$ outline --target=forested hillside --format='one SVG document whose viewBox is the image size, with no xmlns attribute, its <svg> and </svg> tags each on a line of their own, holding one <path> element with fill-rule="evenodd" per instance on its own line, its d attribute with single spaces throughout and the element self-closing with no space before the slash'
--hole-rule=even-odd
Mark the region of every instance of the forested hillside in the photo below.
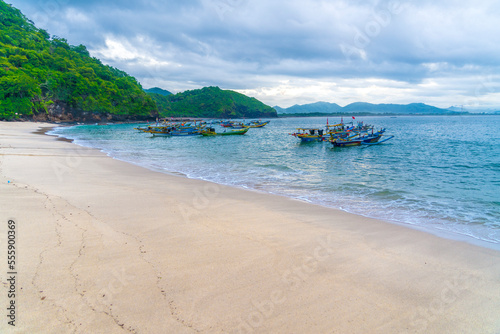
<svg viewBox="0 0 500 334">
<path fill-rule="evenodd" d="M 156 104 L 135 79 L 124 72 L 112 67 L 104 65 L 97 59 L 90 56 L 85 46 L 70 46 L 64 38 L 52 37 L 45 31 L 37 28 L 18 10 L 0 0 L 0 119 L 8 120 L 23 119 L 52 120 L 78 120 L 87 121 L 105 119 L 141 119 L 157 116 Z"/>
<path fill-rule="evenodd" d="M 165 117 L 202 117 L 225 118 L 244 118 L 277 117 L 277 111 L 254 98 L 229 90 L 223 90 L 218 87 L 205 87 L 205 88 L 187 91 L 173 95 L 164 96 L 159 94 L 151 93 L 150 94 L 156 102 L 159 110 L 160 116 Z"/>
<path fill-rule="evenodd" d="M 159 110 L 162 117 L 178 116 L 222 118 L 249 117 L 276 117 L 276 110 L 255 99 L 232 91 L 211 87 L 171 95 L 168 91 L 158 88 L 152 88 L 145 92 L 135 78 L 118 69 L 102 64 L 100 60 L 91 56 L 84 45 L 72 46 L 63 38 L 51 36 L 44 29 L 39 29 L 17 9 L 0 0 L 0 120 L 79 121 L 85 122 L 123 120 L 141 120 L 156 118 Z"/>
</svg>

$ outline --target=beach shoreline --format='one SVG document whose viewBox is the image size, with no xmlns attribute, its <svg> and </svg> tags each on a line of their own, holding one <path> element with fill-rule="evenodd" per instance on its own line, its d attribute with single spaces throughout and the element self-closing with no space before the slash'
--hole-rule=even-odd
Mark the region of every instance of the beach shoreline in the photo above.
<svg viewBox="0 0 500 334">
<path fill-rule="evenodd" d="M 250 191 L 158 172 L 108 157 L 105 153 L 34 132 L 53 124 L 0 122 L 2 207 L 8 208 L 1 220 L 15 221 L 19 229 L 17 242 L 20 250 L 17 306 L 18 304 L 18 332 L 163 332 L 167 333 L 216 332 L 251 333 L 267 332 L 438 333 L 446 332 L 497 333 L 500 329 L 500 255 L 497 251 L 454 240 L 443 239 L 429 233 L 271 194 Z M 7 305 L 7 292 L 2 291 L 2 305 Z M 4 239 L 7 232 L 4 224 L 0 232 Z M 6 287 L 6 270 L 0 276 Z M 5 320 L 0 329 L 11 329 Z"/>
<path fill-rule="evenodd" d="M 171 175 L 184 177 L 223 185 L 243 190 L 275 195 L 325 207 L 343 211 L 350 214 L 359 215 L 368 218 L 381 220 L 389 223 L 432 234 L 439 237 L 456 241 L 462 241 L 474 245 L 500 251 L 500 243 L 494 241 L 481 233 L 471 233 L 470 231 L 447 229 L 443 226 L 435 225 L 428 223 L 420 224 L 423 222 L 415 223 L 410 223 L 414 217 L 407 217 L 403 216 L 391 218 L 368 214 L 347 208 L 341 205 L 329 205 L 324 202 L 320 202 L 309 199 L 291 196 L 269 188 L 253 187 L 239 185 L 234 182 L 223 182 L 211 179 L 208 175 L 204 177 L 188 175 L 187 173 L 174 170 L 168 170 L 163 167 L 149 165 L 142 162 L 135 161 L 114 155 L 112 150 L 91 146 L 84 140 L 66 138 L 64 133 L 50 133 L 53 128 L 47 127 L 44 131 L 35 133 L 57 136 L 58 140 L 63 140 L 73 142 L 77 145 L 91 148 L 95 148 L 114 159 L 142 167 L 155 172 L 159 172 Z M 76 125 L 64 125 L 67 126 L 78 126 Z"/>
</svg>

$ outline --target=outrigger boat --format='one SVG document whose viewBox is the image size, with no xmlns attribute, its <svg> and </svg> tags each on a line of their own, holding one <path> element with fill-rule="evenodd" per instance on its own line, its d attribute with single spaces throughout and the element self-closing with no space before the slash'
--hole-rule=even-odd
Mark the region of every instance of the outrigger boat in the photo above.
<svg viewBox="0 0 500 334">
<path fill-rule="evenodd" d="M 217 136 L 222 135 L 220 136 L 231 135 L 244 135 L 249 129 L 248 127 L 240 130 L 235 130 L 220 132 L 215 132 L 215 129 L 213 128 L 206 128 L 208 129 L 202 131 L 201 134 L 204 136 Z"/>
<path fill-rule="evenodd" d="M 241 122 L 233 122 L 228 125 L 229 126 L 223 126 L 226 127 L 238 129 L 241 129 L 248 128 L 248 126 Z"/>
<path fill-rule="evenodd" d="M 134 129 L 139 131 L 142 132 L 148 132 L 152 130 L 154 130 L 159 127 L 157 126 L 150 125 L 141 127 L 134 128 Z"/>
<path fill-rule="evenodd" d="M 300 139 L 301 139 L 302 142 L 309 142 L 322 141 L 326 140 L 323 129 L 313 128 L 297 128 L 297 132 L 289 134 Z"/>
<path fill-rule="evenodd" d="M 376 142 L 365 142 L 361 143 L 364 145 L 368 145 L 364 147 L 366 148 L 369 145 L 377 145 L 389 140 L 393 138 L 394 136 L 392 135 L 390 136 L 389 136 L 382 140 L 380 140 Z"/>
<path fill-rule="evenodd" d="M 189 123 L 165 123 L 161 125 L 151 125 L 144 127 L 139 127 L 134 129 L 144 132 L 152 134 L 154 136 L 168 136 L 166 137 L 175 136 L 188 136 L 199 135 L 205 125 L 204 124 L 192 125 Z"/>
<path fill-rule="evenodd" d="M 240 128 L 259 128 L 263 127 L 269 123 L 271 121 L 263 121 L 260 120 L 256 121 L 251 121 L 247 123 L 232 121 L 226 121 L 220 122 L 221 127 Z"/>
<path fill-rule="evenodd" d="M 330 139 L 342 137 L 347 137 L 354 128 L 354 126 L 349 126 L 343 123 L 343 121 L 337 124 L 331 125 L 328 124 L 328 118 L 327 123 L 325 129 L 317 128 L 297 128 L 297 132 L 289 134 L 299 138 L 303 142 L 309 142 L 326 141 Z"/>
<path fill-rule="evenodd" d="M 196 128 L 183 128 L 167 127 L 167 128 L 155 130 L 147 131 L 147 132 L 152 134 L 154 136 L 189 136 L 200 135 L 200 130 Z"/>
<path fill-rule="evenodd" d="M 258 120 L 260 121 L 252 121 L 246 124 L 247 127 L 252 128 L 259 128 L 263 127 L 269 123 L 271 122 L 269 121 L 262 121 Z"/>
<path fill-rule="evenodd" d="M 328 125 L 328 123 L 327 122 L 326 129 L 326 133 L 331 137 L 337 137 L 347 133 L 349 127 L 345 127 L 347 126 L 342 122 L 337 124 L 332 125 Z"/>
<path fill-rule="evenodd" d="M 392 136 L 380 141 L 380 139 L 385 131 L 385 129 L 381 129 L 380 131 L 374 132 L 374 126 L 358 122 L 355 126 L 353 122 L 345 123 L 341 120 L 339 124 L 328 125 L 328 118 L 325 130 L 318 128 L 298 128 L 297 132 L 289 134 L 298 138 L 303 142 L 314 142 L 329 141 L 336 147 L 340 147 L 366 145 L 373 145 L 384 142 L 394 137 Z"/>
<path fill-rule="evenodd" d="M 376 144 L 380 139 L 385 131 L 385 129 L 381 129 L 381 130 L 371 134 L 364 134 L 360 133 L 350 136 L 346 138 L 339 138 L 341 137 L 331 139 L 330 141 L 334 147 L 347 147 L 352 146 L 369 145 Z M 394 137 L 390 135 L 390 137 L 383 141 L 386 141 Z"/>
<path fill-rule="evenodd" d="M 220 121 L 219 125 L 223 127 L 232 127 L 233 123 L 233 121 Z"/>
</svg>

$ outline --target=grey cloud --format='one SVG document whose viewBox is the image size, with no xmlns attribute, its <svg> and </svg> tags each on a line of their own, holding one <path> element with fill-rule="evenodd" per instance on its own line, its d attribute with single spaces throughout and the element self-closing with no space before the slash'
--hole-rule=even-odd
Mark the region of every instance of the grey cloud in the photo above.
<svg viewBox="0 0 500 334">
<path fill-rule="evenodd" d="M 175 91 L 179 88 L 210 84 L 237 89 L 256 89 L 283 78 L 300 78 L 330 82 L 346 79 L 384 79 L 416 85 L 428 79 L 437 79 L 448 92 L 455 90 L 444 85 L 445 79 L 472 82 L 469 77 L 482 73 L 495 73 L 500 66 L 500 35 L 497 23 L 500 6 L 497 2 L 485 0 L 462 4 L 449 0 L 439 2 L 403 0 L 397 1 L 301 1 L 227 0 L 163 1 L 157 0 L 127 1 L 11 0 L 15 6 L 52 34 L 67 38 L 71 44 L 85 44 L 91 50 L 102 53 L 98 56 L 111 65 L 125 70 L 145 82 L 167 82 L 177 87 L 163 87 Z M 125 41 L 136 49 L 137 59 L 118 59 L 106 54 L 106 42 L 110 40 Z"/>
</svg>

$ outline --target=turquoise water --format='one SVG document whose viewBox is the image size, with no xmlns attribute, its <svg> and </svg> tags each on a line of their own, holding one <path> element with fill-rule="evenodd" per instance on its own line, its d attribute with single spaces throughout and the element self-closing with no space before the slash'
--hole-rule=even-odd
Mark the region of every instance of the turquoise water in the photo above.
<svg viewBox="0 0 500 334">
<path fill-rule="evenodd" d="M 265 191 L 396 223 L 414 226 L 440 235 L 477 242 L 500 250 L 500 116 L 403 116 L 393 117 L 373 116 L 358 118 L 366 123 L 387 129 L 386 135 L 395 135 L 393 139 L 379 145 L 364 147 L 333 148 L 329 142 L 301 144 L 299 140 L 289 134 L 299 127 L 324 127 L 327 118 L 296 118 L 274 119 L 264 128 L 251 129 L 243 136 L 201 137 L 155 137 L 133 130 L 134 125 L 128 124 L 99 126 L 89 125 L 55 129 L 54 133 L 74 140 L 77 144 L 101 149 L 112 157 L 156 170 L 182 173 L 190 177 L 243 188 Z M 330 118 L 329 123 L 339 122 L 339 118 Z"/>
</svg>

